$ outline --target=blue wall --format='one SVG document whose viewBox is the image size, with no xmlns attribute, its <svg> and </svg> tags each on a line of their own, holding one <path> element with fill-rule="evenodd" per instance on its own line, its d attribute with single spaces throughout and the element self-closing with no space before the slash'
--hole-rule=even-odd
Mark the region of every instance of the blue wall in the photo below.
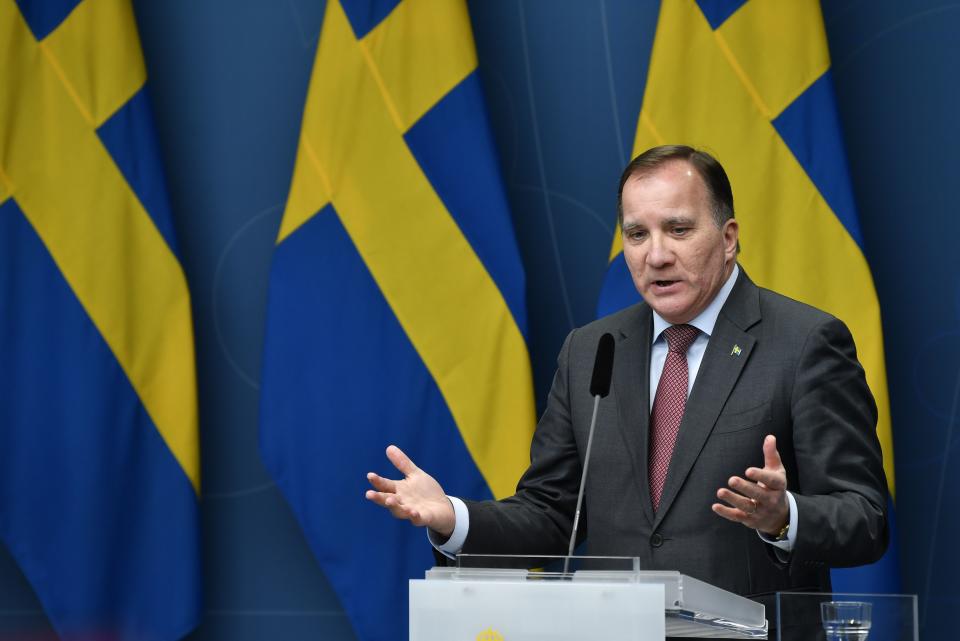
<svg viewBox="0 0 960 641">
<path fill-rule="evenodd" d="M 303 103 L 323 15 L 323 3 L 306 0 L 211 2 L 135 1 L 182 253 L 193 296 L 201 399 L 206 617 L 192 640 L 351 639 L 352 633 L 286 506 L 262 467 L 257 449 L 258 379 L 269 261 L 291 175 Z M 898 502 L 905 592 L 919 593 L 922 638 L 952 638 L 951 609 L 960 605 L 960 547 L 953 540 L 960 529 L 960 307 L 960 260 L 954 247 L 960 234 L 957 205 L 960 93 L 957 72 L 960 4 L 925 0 L 827 0 L 824 7 L 838 97 L 866 249 L 882 304 L 894 426 Z M 557 350 L 568 329 L 592 319 L 614 225 L 616 180 L 630 152 L 657 15 L 657 4 L 620 0 L 578 3 L 541 0 L 475 0 L 470 3 L 484 85 L 528 279 L 531 347 L 540 404 L 544 399 Z M 39 639 L 47 628 L 34 596 L 5 552 L 0 550 L 0 616 Z"/>
</svg>

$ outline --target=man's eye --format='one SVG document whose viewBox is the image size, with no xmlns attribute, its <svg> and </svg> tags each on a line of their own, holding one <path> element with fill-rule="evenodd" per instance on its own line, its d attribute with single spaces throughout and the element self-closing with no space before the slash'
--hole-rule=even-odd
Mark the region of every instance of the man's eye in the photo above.
<svg viewBox="0 0 960 641">
<path fill-rule="evenodd" d="M 628 237 L 633 240 L 641 240 L 646 237 L 646 232 L 640 231 L 635 230 L 628 233 Z"/>
<path fill-rule="evenodd" d="M 681 235 L 679 236 L 685 235 L 689 232 L 690 228 L 686 227 L 675 227 L 672 232 L 676 235 Z"/>
</svg>

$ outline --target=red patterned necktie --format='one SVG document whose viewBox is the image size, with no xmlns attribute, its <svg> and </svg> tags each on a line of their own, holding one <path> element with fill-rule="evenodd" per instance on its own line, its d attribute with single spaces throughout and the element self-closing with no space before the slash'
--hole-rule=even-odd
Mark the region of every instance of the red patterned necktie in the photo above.
<svg viewBox="0 0 960 641">
<path fill-rule="evenodd" d="M 663 331 L 668 345 L 668 352 L 658 385 L 651 415 L 651 434 L 648 470 L 651 499 L 654 511 L 658 509 L 668 470 L 685 407 L 688 387 L 688 369 L 686 352 L 699 334 L 699 330 L 689 325 L 683 324 L 671 326 Z"/>
</svg>

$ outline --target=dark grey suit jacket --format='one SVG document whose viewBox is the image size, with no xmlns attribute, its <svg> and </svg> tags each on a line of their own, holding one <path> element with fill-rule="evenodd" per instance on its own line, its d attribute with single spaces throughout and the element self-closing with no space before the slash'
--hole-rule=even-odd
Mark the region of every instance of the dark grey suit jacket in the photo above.
<svg viewBox="0 0 960 641">
<path fill-rule="evenodd" d="M 852 337 L 842 322 L 823 312 L 754 285 L 742 271 L 716 322 L 689 398 L 658 512 L 653 512 L 648 490 L 649 366 L 653 312 L 644 302 L 571 332 L 564 343 L 546 409 L 538 425 L 531 448 L 531 462 L 513 497 L 497 502 L 467 502 L 470 520 L 464 552 L 502 554 L 566 554 L 593 404 L 589 385 L 598 338 L 607 331 L 615 337 L 616 351 L 611 395 L 601 401 L 585 498 L 585 532 L 588 554 L 638 556 L 644 569 L 673 569 L 745 596 L 788 589 L 830 590 L 829 567 L 864 564 L 879 559 L 887 545 L 886 484 L 876 431 L 876 407 L 857 357 Z M 751 466 L 763 467 L 762 440 L 774 433 L 798 507 L 798 537 L 788 563 L 781 563 L 754 531 L 721 518 L 710 510 L 718 489 Z"/>
</svg>

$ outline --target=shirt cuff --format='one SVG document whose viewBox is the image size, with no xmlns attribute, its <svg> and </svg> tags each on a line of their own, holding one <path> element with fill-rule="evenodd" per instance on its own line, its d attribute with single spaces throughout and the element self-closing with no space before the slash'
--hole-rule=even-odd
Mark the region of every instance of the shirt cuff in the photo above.
<svg viewBox="0 0 960 641">
<path fill-rule="evenodd" d="M 464 502 L 456 497 L 448 496 L 455 513 L 455 527 L 449 538 L 443 543 L 441 535 L 428 528 L 427 533 L 429 541 L 434 548 L 449 558 L 454 559 L 460 552 L 466 539 L 469 527 L 469 512 Z"/>
<path fill-rule="evenodd" d="M 789 517 L 789 527 L 786 540 L 779 541 L 757 530 L 757 533 L 763 541 L 787 553 L 791 551 L 795 544 L 797 536 L 798 523 L 797 506 L 795 499 L 791 492 L 786 492 L 788 501 Z"/>
</svg>

